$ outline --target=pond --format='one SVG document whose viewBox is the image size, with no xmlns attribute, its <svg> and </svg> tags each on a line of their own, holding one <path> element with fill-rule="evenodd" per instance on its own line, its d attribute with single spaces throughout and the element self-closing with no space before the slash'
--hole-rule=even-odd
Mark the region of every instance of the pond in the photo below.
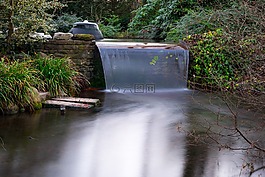
<svg viewBox="0 0 265 177">
<path fill-rule="evenodd" d="M 227 107 L 216 96 L 204 94 L 194 91 L 184 89 L 176 91 L 152 93 L 148 94 L 140 93 L 85 92 L 80 96 L 87 97 L 95 96 L 102 101 L 102 106 L 89 110 L 77 110 L 67 109 L 65 115 L 61 115 L 59 109 L 45 109 L 32 114 L 22 114 L 10 116 L 0 116 L 0 177 L 7 177 L 228 177 L 241 176 L 246 177 L 250 175 L 251 168 L 258 168 L 264 166 L 264 162 L 262 156 L 252 158 L 252 152 L 243 150 L 230 150 L 226 148 L 222 148 L 221 143 L 237 148 L 249 147 L 242 138 L 235 136 L 224 137 L 211 133 L 209 129 L 219 133 L 228 135 L 230 131 L 227 127 L 233 127 L 233 123 L 229 117 L 231 113 Z M 259 119 L 253 120 L 253 114 L 241 109 L 240 122 L 241 130 L 247 130 L 252 126 L 259 126 Z M 264 135 L 262 130 L 261 133 L 249 132 L 248 136 L 263 140 Z M 265 176 L 263 169 L 251 174 L 251 176 Z"/>
</svg>

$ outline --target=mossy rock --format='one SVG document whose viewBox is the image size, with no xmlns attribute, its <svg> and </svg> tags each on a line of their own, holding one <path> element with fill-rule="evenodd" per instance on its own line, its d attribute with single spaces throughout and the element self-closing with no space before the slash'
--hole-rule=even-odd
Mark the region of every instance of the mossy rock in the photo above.
<svg viewBox="0 0 265 177">
<path fill-rule="evenodd" d="M 31 102 L 32 100 L 31 106 L 35 109 L 33 110 L 38 110 L 42 108 L 42 100 L 40 95 L 37 89 L 33 87 L 31 88 L 31 92 L 29 92 L 30 98 L 31 96 Z"/>
<path fill-rule="evenodd" d="M 39 93 L 37 89 L 33 87 L 31 88 L 31 92 L 29 92 L 29 94 L 32 100 L 32 102 L 37 103 L 37 102 L 41 102 L 41 98 Z"/>
<path fill-rule="evenodd" d="M 33 106 L 35 110 L 39 110 L 42 109 L 42 103 L 40 102 L 35 102 L 33 105 Z"/>
<path fill-rule="evenodd" d="M 15 104 L 12 103 L 10 104 L 2 110 L 5 112 L 3 113 L 8 115 L 17 114 L 19 111 L 19 107 Z"/>
<path fill-rule="evenodd" d="M 74 40 L 81 40 L 88 41 L 95 40 L 95 37 L 93 35 L 89 34 L 74 34 L 72 38 Z"/>
</svg>

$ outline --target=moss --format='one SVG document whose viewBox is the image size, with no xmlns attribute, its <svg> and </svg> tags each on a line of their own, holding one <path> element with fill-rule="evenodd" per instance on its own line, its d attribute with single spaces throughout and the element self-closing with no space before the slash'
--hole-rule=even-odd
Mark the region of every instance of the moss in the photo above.
<svg viewBox="0 0 265 177">
<path fill-rule="evenodd" d="M 95 39 L 95 37 L 93 35 L 89 34 L 74 34 L 72 38 L 74 40 L 81 40 L 90 41 Z"/>
<path fill-rule="evenodd" d="M 20 112 L 25 112 L 27 110 L 23 107 L 21 107 L 20 110 Z"/>
<path fill-rule="evenodd" d="M 90 87 L 100 88 L 102 89 L 106 88 L 105 81 L 104 73 L 101 59 L 99 50 L 97 46 L 96 46 L 94 50 L 93 57 L 94 58 L 93 63 L 94 67 L 93 71 L 93 75 L 90 80 Z"/>
<path fill-rule="evenodd" d="M 42 109 L 42 103 L 40 102 L 36 102 L 36 104 L 35 102 L 33 106 L 35 110 L 39 110 Z"/>
</svg>

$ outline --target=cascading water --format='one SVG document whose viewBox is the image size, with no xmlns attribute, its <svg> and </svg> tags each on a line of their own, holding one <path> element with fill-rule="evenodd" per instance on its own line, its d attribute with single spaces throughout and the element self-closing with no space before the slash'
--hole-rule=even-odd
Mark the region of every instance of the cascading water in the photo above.
<svg viewBox="0 0 265 177">
<path fill-rule="evenodd" d="M 188 51 L 180 47 L 167 44 L 146 43 L 116 42 L 97 42 L 101 57 L 105 76 L 106 89 L 110 91 L 127 93 L 125 92 L 138 93 L 152 93 L 162 89 L 181 89 L 186 88 L 187 82 L 189 55 Z"/>
</svg>

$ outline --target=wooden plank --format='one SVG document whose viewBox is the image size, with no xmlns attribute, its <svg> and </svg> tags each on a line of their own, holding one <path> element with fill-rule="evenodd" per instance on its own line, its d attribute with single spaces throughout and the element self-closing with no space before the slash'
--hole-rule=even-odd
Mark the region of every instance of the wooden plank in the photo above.
<svg viewBox="0 0 265 177">
<path fill-rule="evenodd" d="M 70 102 L 83 103 L 87 103 L 92 104 L 96 106 L 100 105 L 100 100 L 98 99 L 85 98 L 71 97 L 63 97 L 59 98 L 51 98 L 54 100 L 61 101 Z"/>
<path fill-rule="evenodd" d="M 63 101 L 51 100 L 47 100 L 44 102 L 44 106 L 47 107 L 62 107 L 62 106 L 70 108 L 75 108 L 88 109 L 94 107 L 93 105 L 89 104 L 80 103 L 70 102 Z"/>
</svg>

